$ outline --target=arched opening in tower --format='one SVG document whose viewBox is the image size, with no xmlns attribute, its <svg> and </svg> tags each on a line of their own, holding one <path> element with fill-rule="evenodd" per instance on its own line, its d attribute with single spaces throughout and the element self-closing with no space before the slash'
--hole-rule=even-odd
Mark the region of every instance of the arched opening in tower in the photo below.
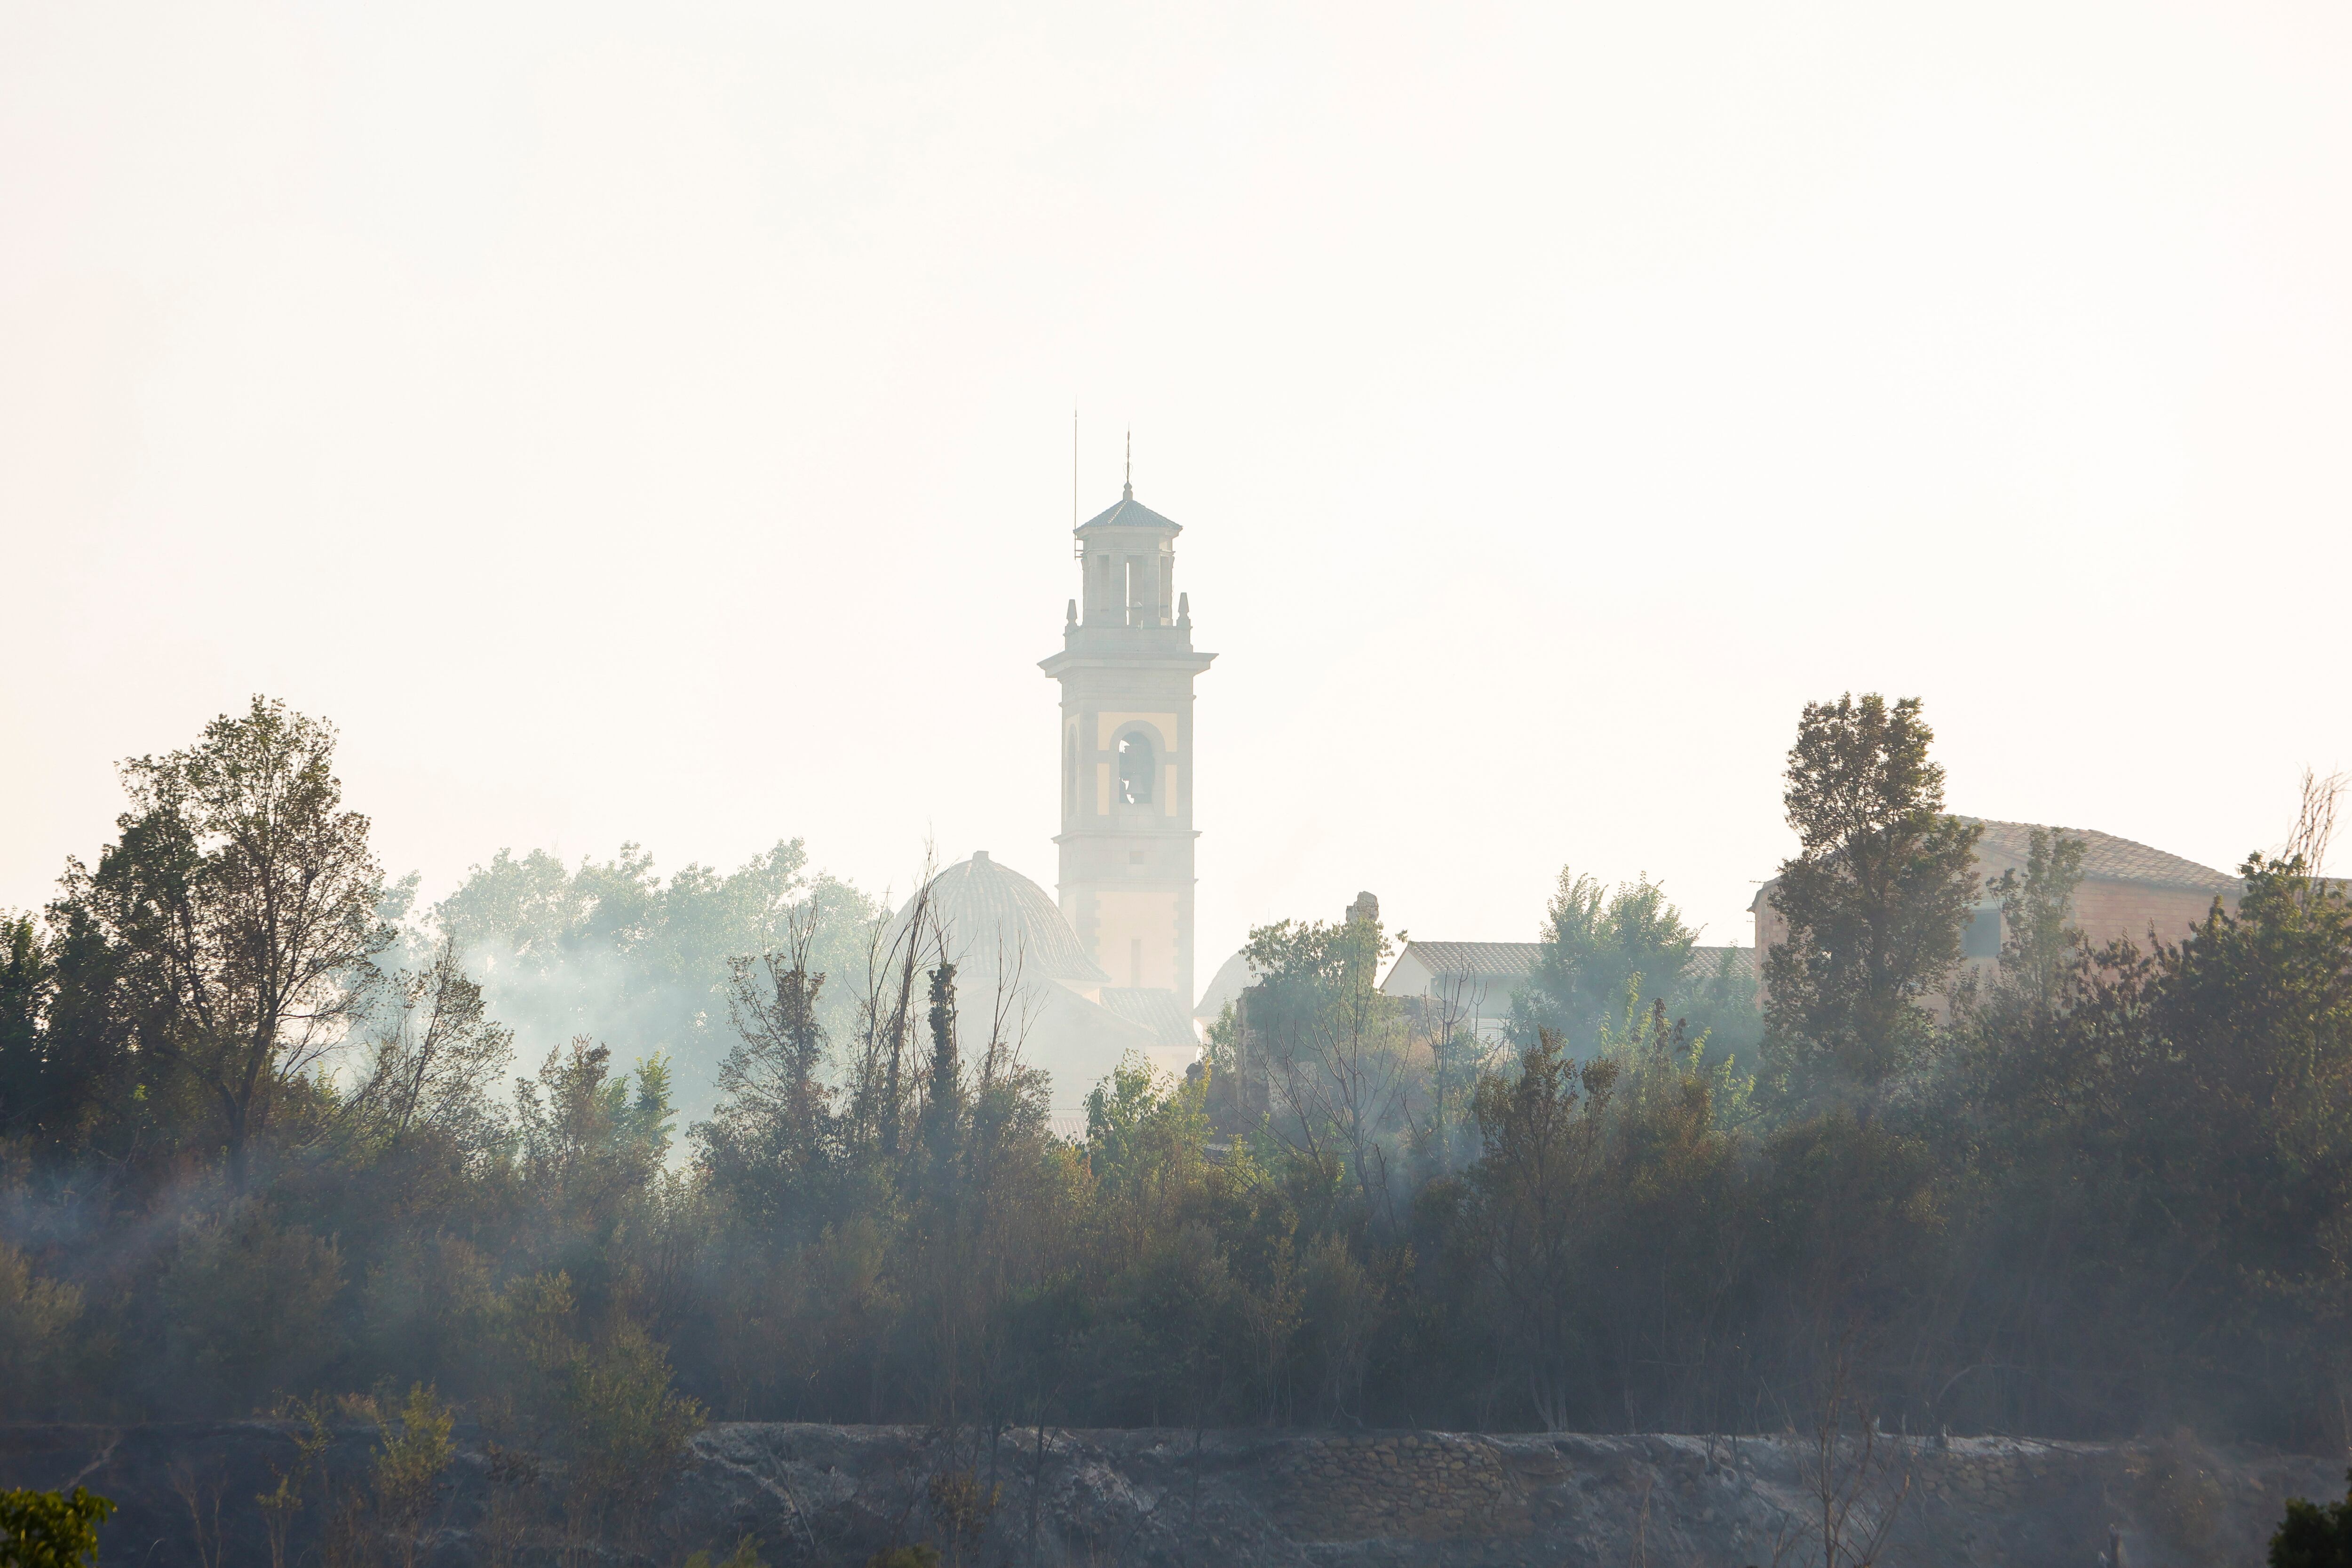
<svg viewBox="0 0 2352 1568">
<path fill-rule="evenodd" d="M 1152 749 L 1149 741 L 1139 733 L 1129 732 L 1120 740 L 1118 754 L 1119 799 L 1125 805 L 1146 805 L 1151 804 L 1154 772 Z"/>
</svg>

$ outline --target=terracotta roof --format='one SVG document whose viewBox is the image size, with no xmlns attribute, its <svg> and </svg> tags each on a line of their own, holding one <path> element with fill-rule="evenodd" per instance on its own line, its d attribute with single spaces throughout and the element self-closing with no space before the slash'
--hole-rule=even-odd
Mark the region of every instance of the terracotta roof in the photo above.
<svg viewBox="0 0 2352 1568">
<path fill-rule="evenodd" d="M 1101 992 L 1101 1005 L 1111 1014 L 1149 1032 L 1157 1046 L 1196 1046 L 1200 1039 L 1173 990 L 1106 986 Z"/>
<path fill-rule="evenodd" d="M 1979 823 L 1985 830 L 1977 849 L 1979 874 L 1994 876 L 2008 868 L 2024 868 L 2030 852 L 2030 836 L 2035 827 L 2083 842 L 2085 847 L 2080 868 L 2084 879 L 2233 894 L 2242 889 L 2242 879 L 2134 841 L 2096 830 L 1963 817 L 1963 821 Z M 1778 877 L 1760 884 L 1749 908 L 1761 910 Z"/>
<path fill-rule="evenodd" d="M 1081 532 L 1097 528 L 1118 527 L 1139 527 L 1163 529 L 1171 532 L 1181 532 L 1181 525 L 1133 500 L 1132 485 L 1128 484 L 1120 501 L 1087 521 L 1076 531 Z"/>
<path fill-rule="evenodd" d="M 1069 980 L 1099 986 L 1109 978 L 1087 957 L 1055 903 L 1037 884 L 981 852 L 938 873 L 930 885 L 934 910 L 947 938 L 952 962 L 992 970 L 1001 963 L 1009 969 L 1017 955 L 1024 980 Z M 913 905 L 911 897 L 894 921 L 892 940 L 903 931 Z"/>
<path fill-rule="evenodd" d="M 2238 878 L 2137 842 L 2095 830 L 2044 826 L 2044 831 L 2063 834 L 2085 845 L 2081 867 L 2084 879 L 2213 891 L 2235 891 L 2242 884 Z M 2012 867 L 2022 869 L 2030 852 L 2030 834 L 2037 825 L 1981 819 L 1962 818 L 1980 822 L 1985 830 L 1978 850 L 1979 862 L 1992 875 Z"/>
</svg>

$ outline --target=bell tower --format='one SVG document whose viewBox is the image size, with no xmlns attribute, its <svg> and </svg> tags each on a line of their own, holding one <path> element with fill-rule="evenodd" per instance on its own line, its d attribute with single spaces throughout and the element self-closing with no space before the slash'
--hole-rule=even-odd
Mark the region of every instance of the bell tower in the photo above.
<svg viewBox="0 0 2352 1568">
<path fill-rule="evenodd" d="M 1181 525 L 1136 502 L 1130 480 L 1118 503 L 1075 529 L 1083 594 L 1067 606 L 1063 650 L 1040 664 L 1061 685 L 1061 820 L 1058 896 L 1061 911 L 1112 985 L 1170 992 L 1188 1016 L 1194 1001 L 1193 680 L 1216 656 L 1193 651 L 1188 596 L 1174 590 L 1174 545 Z"/>
</svg>

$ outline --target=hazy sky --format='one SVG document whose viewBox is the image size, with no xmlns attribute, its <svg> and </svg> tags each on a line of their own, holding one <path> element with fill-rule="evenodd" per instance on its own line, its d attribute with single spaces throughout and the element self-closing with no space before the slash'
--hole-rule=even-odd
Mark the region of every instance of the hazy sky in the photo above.
<svg viewBox="0 0 2352 1568">
<path fill-rule="evenodd" d="M 1070 594 L 1071 408 L 1081 412 L 1084 510 L 1114 500 L 1130 425 L 1139 498 L 1183 523 L 1177 574 L 1216 667 L 1199 684 L 1202 979 L 1256 921 L 1337 914 L 1360 888 L 1420 936 L 1528 939 L 1559 866 L 1661 878 L 1713 941 L 1746 941 L 1751 889 L 1789 849 L 1777 777 L 1801 702 L 1854 689 L 1924 695 L 1958 811 L 2105 828 L 2221 867 L 2285 836 L 2301 767 L 2352 763 L 2345 624 L 2352 310 L 2352 12 L 2338 5 L 0 5 L 0 906 L 41 902 L 68 853 L 95 854 L 120 805 L 115 760 L 178 744 L 257 690 L 337 721 L 350 799 L 373 815 L 384 859 L 439 892 L 503 846 L 731 864 L 786 835 L 834 871 L 903 889 L 929 833 L 950 859 L 981 847 L 1051 887 L 1057 802 L 1053 652 Z"/>
</svg>

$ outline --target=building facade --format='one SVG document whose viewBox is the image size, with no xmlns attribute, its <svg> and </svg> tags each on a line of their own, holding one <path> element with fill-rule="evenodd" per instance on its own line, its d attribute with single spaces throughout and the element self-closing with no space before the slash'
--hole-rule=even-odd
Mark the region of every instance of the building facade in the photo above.
<svg viewBox="0 0 2352 1568">
<path fill-rule="evenodd" d="M 1380 984 L 1381 993 L 1391 997 L 1424 999 L 1492 1044 L 1505 1041 L 1511 1021 L 1514 997 L 1528 988 L 1545 944 L 1538 942 L 1414 941 L 1406 943 Z M 1743 979 L 1750 973 L 1752 952 L 1738 946 L 1694 946 L 1680 979 L 1685 984 L 1714 981 L 1727 971 Z"/>
<path fill-rule="evenodd" d="M 1216 656 L 1193 650 L 1188 597 L 1174 587 L 1174 546 L 1180 525 L 1136 502 L 1129 482 L 1120 501 L 1075 530 L 1083 591 L 1066 608 L 1063 649 L 1040 666 L 1061 687 L 1059 907 L 1087 956 L 1118 989 L 1167 994 L 1184 1018 L 1194 996 L 1193 682 Z"/>
<path fill-rule="evenodd" d="M 2072 896 L 2071 922 L 2097 948 L 2120 937 L 2145 948 L 2153 941 L 2178 942 L 2218 900 L 2233 910 L 2243 888 L 2241 879 L 2140 843 L 2096 830 L 2043 826 L 2039 831 L 2076 840 L 2084 847 L 2080 880 Z M 1989 884 L 2006 871 L 2023 873 L 2037 825 L 1962 817 L 1981 826 L 1974 870 L 1976 900 L 1962 935 L 1962 964 L 1956 975 L 1995 968 L 2005 933 L 1999 896 Z M 1751 902 L 1759 991 L 1766 956 L 1789 938 L 1788 922 L 1774 902 L 1779 878 L 1762 883 Z"/>
</svg>

